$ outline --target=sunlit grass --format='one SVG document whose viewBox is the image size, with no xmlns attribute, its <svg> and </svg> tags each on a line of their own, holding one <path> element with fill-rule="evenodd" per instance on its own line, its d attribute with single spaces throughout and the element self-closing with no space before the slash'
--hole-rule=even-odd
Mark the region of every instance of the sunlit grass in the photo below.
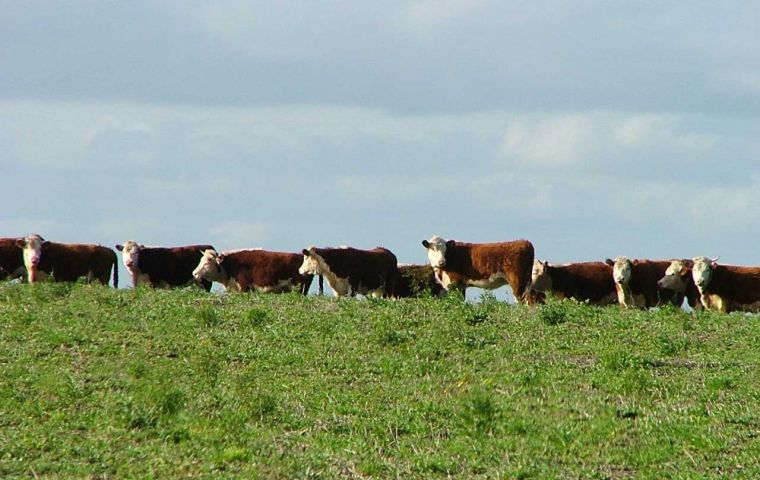
<svg viewBox="0 0 760 480">
<path fill-rule="evenodd" d="M 503 304 L 486 295 L 478 304 L 463 303 L 461 298 L 360 301 L 295 295 L 217 295 L 195 290 L 114 290 L 95 285 L 45 284 L 37 285 L 0 285 L 0 478 L 169 478 L 190 476 L 236 478 L 630 478 L 753 478 L 760 475 L 759 318 L 745 315 L 689 314 L 673 309 L 647 312 L 556 302 L 533 308 Z"/>
</svg>

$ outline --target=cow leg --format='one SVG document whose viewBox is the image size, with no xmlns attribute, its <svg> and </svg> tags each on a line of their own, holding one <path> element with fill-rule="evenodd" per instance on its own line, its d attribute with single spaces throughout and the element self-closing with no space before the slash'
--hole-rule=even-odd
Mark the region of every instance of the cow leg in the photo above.
<svg viewBox="0 0 760 480">
<path fill-rule="evenodd" d="M 507 279 L 512 291 L 513 295 L 518 304 L 529 304 L 530 296 L 528 289 L 530 285 L 530 278 L 526 279 L 522 278 L 517 274 L 513 272 L 507 272 Z"/>
</svg>

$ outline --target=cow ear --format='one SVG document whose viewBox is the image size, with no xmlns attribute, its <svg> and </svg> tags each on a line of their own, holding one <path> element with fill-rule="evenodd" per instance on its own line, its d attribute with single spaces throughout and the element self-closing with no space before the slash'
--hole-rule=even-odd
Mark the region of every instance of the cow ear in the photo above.
<svg viewBox="0 0 760 480">
<path fill-rule="evenodd" d="M 24 249 L 26 244 L 26 241 L 23 239 L 18 239 L 15 241 L 15 245 L 19 248 Z"/>
<path fill-rule="evenodd" d="M 639 260 L 638 259 L 634 259 L 631 263 L 633 265 L 637 265 L 639 264 Z"/>
<path fill-rule="evenodd" d="M 221 266 L 221 264 L 223 261 L 225 257 L 224 254 L 218 254 L 216 257 L 216 263 Z"/>
<path fill-rule="evenodd" d="M 123 251 L 123 245 L 119 244 L 116 244 L 115 247 L 117 251 Z"/>
<path fill-rule="evenodd" d="M 453 247 L 455 245 L 456 241 L 454 240 L 450 240 L 446 242 L 447 249 L 448 248 Z"/>
<path fill-rule="evenodd" d="M 614 266 L 615 262 L 611 259 L 607 258 L 604 262 L 608 265 L 610 266 Z"/>
<path fill-rule="evenodd" d="M 424 240 L 420 243 L 427 249 L 430 248 L 430 242 L 429 244 L 428 240 Z"/>
<path fill-rule="evenodd" d="M 306 249 L 303 249 L 302 252 L 303 255 L 307 257 L 310 256 L 310 251 Z"/>
<path fill-rule="evenodd" d="M 720 257 L 719 256 L 712 259 L 710 259 L 710 266 L 714 268 L 715 267 L 717 266 L 717 261 Z"/>
</svg>

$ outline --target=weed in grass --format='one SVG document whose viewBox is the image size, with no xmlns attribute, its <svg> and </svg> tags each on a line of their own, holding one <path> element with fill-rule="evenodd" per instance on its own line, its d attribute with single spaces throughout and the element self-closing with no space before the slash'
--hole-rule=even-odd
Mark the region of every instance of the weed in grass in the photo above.
<svg viewBox="0 0 760 480">
<path fill-rule="evenodd" d="M 564 323 L 568 320 L 568 306 L 564 302 L 556 301 L 550 301 L 540 307 L 538 311 L 539 317 L 546 325 L 558 325 Z"/>
<path fill-rule="evenodd" d="M 493 433 L 497 416 L 497 407 L 495 402 L 493 393 L 483 388 L 477 388 L 472 391 L 468 392 L 464 399 L 462 407 L 462 417 L 467 425 L 471 427 L 474 434 L 480 436 Z"/>
<path fill-rule="evenodd" d="M 220 322 L 220 318 L 217 310 L 210 306 L 206 306 L 195 310 L 194 315 L 204 326 L 209 328 L 217 326 Z"/>
<path fill-rule="evenodd" d="M 244 317 L 245 321 L 254 326 L 261 326 L 266 324 L 269 320 L 269 313 L 265 310 L 261 308 L 254 307 L 249 309 L 245 312 Z"/>
</svg>

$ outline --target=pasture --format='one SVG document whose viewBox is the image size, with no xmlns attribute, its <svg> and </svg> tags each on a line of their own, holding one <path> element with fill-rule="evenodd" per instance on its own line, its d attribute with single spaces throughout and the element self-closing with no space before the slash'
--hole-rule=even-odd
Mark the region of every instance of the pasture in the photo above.
<svg viewBox="0 0 760 480">
<path fill-rule="evenodd" d="M 363 300 L 298 295 L 210 294 L 197 289 L 167 290 L 114 290 L 100 285 L 62 284 L 0 284 L 0 478 L 536 478 L 760 478 L 760 322 L 756 316 L 738 314 L 688 313 L 670 307 L 649 312 L 554 301 L 539 307 L 508 305 L 487 294 L 477 303 L 465 303 L 454 294 L 445 299 Z"/>
</svg>

